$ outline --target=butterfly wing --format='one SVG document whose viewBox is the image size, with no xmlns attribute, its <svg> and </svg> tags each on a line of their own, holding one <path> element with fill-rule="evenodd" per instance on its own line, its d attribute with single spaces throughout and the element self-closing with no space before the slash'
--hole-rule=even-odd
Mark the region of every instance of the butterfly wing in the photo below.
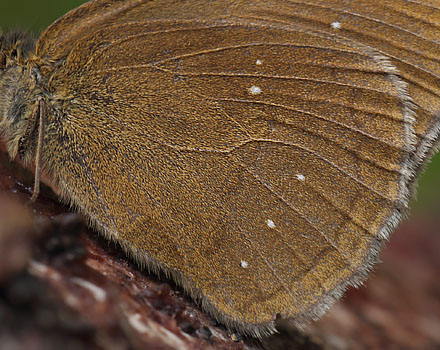
<svg viewBox="0 0 440 350">
<path fill-rule="evenodd" d="M 52 61 L 67 56 L 78 40 L 88 35 L 91 29 L 96 32 L 109 26 L 123 25 L 130 22 L 150 21 L 168 19 L 176 19 L 219 18 L 222 14 L 226 15 L 235 5 L 230 1 L 211 2 L 208 6 L 198 1 L 184 0 L 177 5 L 171 1 L 123 0 L 92 0 L 69 12 L 57 20 L 43 32 L 38 41 L 36 51 L 38 57 Z"/>
<path fill-rule="evenodd" d="M 225 323 L 254 334 L 273 330 L 273 320 L 277 314 L 292 318 L 299 325 L 322 314 L 349 284 L 358 284 L 364 277 L 384 239 L 399 220 L 406 205 L 415 152 L 412 146 L 416 141 L 409 87 L 399 75 L 393 60 L 368 46 L 318 30 L 281 20 L 273 14 L 265 16 L 227 6 L 228 14 L 217 9 L 218 18 L 209 13 L 203 21 L 181 18 L 190 16 L 183 6 L 159 16 L 162 7 L 158 6 L 150 12 L 136 12 L 143 19 L 138 22 L 121 10 L 117 23 L 104 21 L 90 34 L 78 35 L 67 53 L 54 53 L 50 35 L 63 28 L 60 24 L 48 29 L 39 42 L 40 54 L 66 55 L 64 66 L 51 76 L 47 88 L 55 99 L 45 143 L 58 151 L 43 159 L 65 197 L 81 209 L 102 232 L 119 242 L 140 262 L 170 274 L 209 310 Z M 101 5 L 96 1 L 87 6 Z"/>
<path fill-rule="evenodd" d="M 256 1 L 241 3 L 230 1 L 218 1 L 207 5 L 197 1 L 182 1 L 178 6 L 168 1 L 159 1 L 131 0 L 125 1 L 103 0 L 91 1 L 61 17 L 42 34 L 37 44 L 37 55 L 52 61 L 67 56 L 79 38 L 86 36 L 91 27 L 96 31 L 106 27 L 111 23 L 115 25 L 143 21 L 148 13 L 148 21 L 177 19 L 178 20 L 236 18 L 295 26 L 304 30 L 317 30 L 334 37 L 343 37 L 365 45 L 386 56 L 398 71 L 401 78 L 407 85 L 408 92 L 416 105 L 414 129 L 416 135 L 415 148 L 412 160 L 416 175 L 420 173 L 437 148 L 440 127 L 439 70 L 439 50 L 438 40 L 440 33 L 437 25 L 440 20 L 440 3 L 429 1 L 410 2 L 398 0 L 389 0 L 380 2 L 359 0 L 354 1 L 336 0 L 329 1 L 319 0 L 293 1 L 279 0 L 269 1 Z M 410 181 L 412 185 L 416 182 L 417 176 L 413 176 Z"/>
<path fill-rule="evenodd" d="M 389 0 L 380 2 L 359 0 L 353 1 L 338 0 L 326 1 L 320 0 L 288 1 L 275 1 L 246 4 L 246 18 L 264 19 L 271 22 L 297 24 L 303 29 L 318 30 L 337 37 L 344 37 L 373 48 L 388 58 L 398 71 L 401 78 L 407 85 L 408 92 L 415 103 L 415 120 L 416 147 L 411 160 L 415 165 L 415 175 L 419 174 L 438 146 L 440 123 L 440 74 L 440 48 L 439 43 L 440 3 L 436 1 L 411 1 Z M 416 175 L 410 181 L 412 186 L 417 179 Z"/>
</svg>

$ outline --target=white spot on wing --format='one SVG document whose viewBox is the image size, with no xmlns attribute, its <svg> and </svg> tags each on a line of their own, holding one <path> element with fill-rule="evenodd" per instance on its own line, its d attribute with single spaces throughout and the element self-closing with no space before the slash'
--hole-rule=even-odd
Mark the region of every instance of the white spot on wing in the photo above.
<svg viewBox="0 0 440 350">
<path fill-rule="evenodd" d="M 250 90 L 249 88 L 250 93 L 256 95 L 256 94 L 260 94 L 262 91 L 260 87 L 253 85 L 255 86 L 251 86 Z"/>
<path fill-rule="evenodd" d="M 272 228 L 276 227 L 275 226 L 274 222 L 270 219 L 267 219 L 267 222 L 266 220 L 268 227 Z"/>
<path fill-rule="evenodd" d="M 340 29 L 341 27 L 341 23 L 339 22 L 332 22 L 331 25 L 332 28 L 335 29 Z"/>
<path fill-rule="evenodd" d="M 257 59 L 255 63 L 257 64 L 255 65 L 262 65 L 262 61 L 258 59 Z"/>
<path fill-rule="evenodd" d="M 296 176 L 299 181 L 305 181 L 305 176 L 301 174 L 297 174 Z"/>
<path fill-rule="evenodd" d="M 242 260 L 241 263 L 241 267 L 243 268 L 247 268 L 248 267 L 248 263 L 244 260 Z"/>
</svg>

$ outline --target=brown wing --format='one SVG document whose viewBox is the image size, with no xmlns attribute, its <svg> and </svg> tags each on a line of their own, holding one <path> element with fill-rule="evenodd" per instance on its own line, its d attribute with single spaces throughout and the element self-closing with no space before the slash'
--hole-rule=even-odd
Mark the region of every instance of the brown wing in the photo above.
<svg viewBox="0 0 440 350">
<path fill-rule="evenodd" d="M 349 0 L 321 0 L 289 1 L 281 0 L 279 1 L 261 1 L 248 3 L 245 10 L 237 14 L 248 19 L 252 18 L 291 25 L 297 25 L 304 29 L 318 30 L 334 36 L 341 36 L 369 46 L 389 58 L 398 71 L 399 75 L 408 86 L 408 91 L 416 106 L 416 121 L 414 125 L 417 140 L 413 160 L 416 166 L 415 176 L 411 179 L 412 184 L 417 180 L 417 176 L 437 148 L 440 124 L 440 47 L 439 43 L 440 33 L 440 1 L 414 1 L 392 0 L 381 1 Z"/>
<path fill-rule="evenodd" d="M 66 197 L 86 213 L 101 231 L 120 242 L 140 262 L 169 273 L 222 321 L 254 334 L 273 330 L 273 320 L 277 314 L 293 318 L 297 325 L 321 315 L 349 284 L 359 283 L 374 260 L 382 241 L 399 220 L 407 202 L 415 139 L 410 101 L 405 83 L 397 74 L 393 62 L 371 48 L 327 34 L 303 29 L 308 20 L 280 20 L 288 6 L 297 5 L 272 2 L 277 14 L 255 7 L 255 14 L 230 6 L 227 10 L 243 17 L 234 19 L 220 11 L 219 20 L 176 20 L 168 11 L 160 21 L 160 8 L 172 8 L 177 19 L 186 9 L 153 1 L 156 20 L 146 21 L 150 13 L 144 11 L 140 22 L 121 14 L 117 23 L 107 23 L 76 41 L 62 69 L 51 78 L 48 89 L 53 95 L 58 114 L 52 117 L 46 143 L 64 151 L 50 155 L 55 161 L 47 168 L 55 168 L 58 182 Z M 216 2 L 218 11 L 225 2 Z M 194 2 L 201 9 L 210 7 Z M 62 160 L 58 154 L 71 155 Z M 49 43 L 45 52 L 52 52 Z"/>
<path fill-rule="evenodd" d="M 58 20 L 45 31 L 38 42 L 36 55 L 52 60 L 66 56 L 70 51 L 77 40 L 87 35 L 92 28 L 95 32 L 110 25 L 115 26 L 132 22 L 181 19 L 202 19 L 237 18 L 280 23 L 286 25 L 295 25 L 303 30 L 310 29 L 322 31 L 332 36 L 344 37 L 369 46 L 390 59 L 402 78 L 408 85 L 408 90 L 417 107 L 415 129 L 417 140 L 413 160 L 417 167 L 415 174 L 419 173 L 436 148 L 439 133 L 440 115 L 439 81 L 440 49 L 438 43 L 440 32 L 438 25 L 440 21 L 440 1 L 414 1 L 392 0 L 382 1 L 310 0 L 306 1 L 266 0 L 244 2 L 230 1 L 203 2 L 190 0 L 182 1 L 178 5 L 170 1 L 127 0 L 123 1 L 107 0 L 96 0 L 89 2 L 70 12 Z M 338 27 L 332 27 L 335 22 Z M 417 178 L 413 176 L 412 183 Z"/>
<path fill-rule="evenodd" d="M 130 22 L 153 21 L 159 19 L 174 19 L 219 18 L 222 14 L 226 15 L 231 8 L 232 1 L 224 1 L 210 2 L 208 6 L 199 1 L 187 0 L 179 1 L 178 5 L 171 1 L 141 0 L 92 0 L 67 13 L 56 21 L 43 32 L 38 41 L 36 51 L 38 57 L 53 60 L 65 57 L 80 38 L 89 35 L 91 31 L 98 31 L 112 25 L 125 24 Z"/>
</svg>

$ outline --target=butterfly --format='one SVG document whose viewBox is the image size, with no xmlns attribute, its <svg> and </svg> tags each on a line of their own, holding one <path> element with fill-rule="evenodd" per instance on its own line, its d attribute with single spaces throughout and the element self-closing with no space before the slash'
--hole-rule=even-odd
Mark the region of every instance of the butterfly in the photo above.
<svg viewBox="0 0 440 350">
<path fill-rule="evenodd" d="M 40 176 L 46 180 L 64 200 L 88 218 L 92 226 L 107 238 L 117 242 L 142 266 L 171 277 L 219 321 L 236 330 L 256 336 L 275 332 L 275 317 L 287 318 L 298 327 L 321 316 L 342 294 L 348 286 L 357 286 L 365 279 L 385 241 L 407 212 L 409 199 L 413 196 L 417 177 L 438 147 L 439 121 L 439 8 L 430 2 L 370 1 L 194 1 L 93 0 L 73 10 L 50 25 L 35 42 L 23 35 L 1 35 L 0 44 L 0 129 L 12 159 L 18 156 L 25 165 L 36 161 L 36 198 Z"/>
</svg>

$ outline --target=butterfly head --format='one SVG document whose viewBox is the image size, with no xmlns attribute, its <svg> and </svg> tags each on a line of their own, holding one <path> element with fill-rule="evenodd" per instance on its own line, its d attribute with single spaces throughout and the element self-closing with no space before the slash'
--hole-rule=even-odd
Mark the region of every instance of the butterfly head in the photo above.
<svg viewBox="0 0 440 350">
<path fill-rule="evenodd" d="M 0 136 L 5 143 L 11 158 L 15 158 L 16 154 L 24 155 L 30 147 L 26 147 L 20 151 L 20 147 L 22 148 L 24 138 L 26 138 L 26 144 L 29 145 L 29 132 L 32 128 L 30 124 L 32 115 L 33 95 L 32 90 L 35 85 L 35 75 L 30 67 L 29 62 L 35 47 L 35 40 L 31 35 L 18 31 L 10 32 L 0 33 Z"/>
</svg>

